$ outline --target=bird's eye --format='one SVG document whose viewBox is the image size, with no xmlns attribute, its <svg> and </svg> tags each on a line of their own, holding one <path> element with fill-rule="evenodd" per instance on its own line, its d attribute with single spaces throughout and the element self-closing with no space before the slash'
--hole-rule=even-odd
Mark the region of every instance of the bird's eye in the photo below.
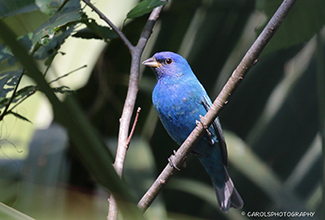
<svg viewBox="0 0 325 220">
<path fill-rule="evenodd" d="M 170 64 L 174 61 L 170 58 L 168 58 L 165 60 L 165 64 L 169 65 Z"/>
</svg>

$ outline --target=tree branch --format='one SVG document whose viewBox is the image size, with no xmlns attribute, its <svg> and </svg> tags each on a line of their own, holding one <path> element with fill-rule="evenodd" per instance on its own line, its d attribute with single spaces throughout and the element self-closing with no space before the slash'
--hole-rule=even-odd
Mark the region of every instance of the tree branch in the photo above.
<svg viewBox="0 0 325 220">
<path fill-rule="evenodd" d="M 131 131 L 127 140 L 127 147 L 129 147 L 132 137 L 134 133 L 135 128 L 138 121 L 138 119 L 141 109 L 142 108 L 138 107 L 137 111 L 133 124 Z"/>
<path fill-rule="evenodd" d="M 150 37 L 155 23 L 158 18 L 163 6 L 158 7 L 154 9 L 151 13 L 147 22 L 141 34 L 137 45 L 134 47 L 122 32 L 108 19 L 93 5 L 87 0 L 82 0 L 90 7 L 114 30 L 123 41 L 128 48 L 132 56 L 132 60 L 131 65 L 129 83 L 128 90 L 125 102 L 120 120 L 120 124 L 118 140 L 118 145 L 114 165 L 115 170 L 120 177 L 122 177 L 123 170 L 125 158 L 129 143 L 128 140 L 129 134 L 129 130 L 131 118 L 133 112 L 138 90 L 138 83 L 140 67 L 140 62 L 141 56 L 149 38 Z M 109 211 L 107 219 L 112 220 L 117 219 L 118 209 L 115 199 L 111 196 L 109 199 Z"/>
<path fill-rule="evenodd" d="M 127 150 L 130 143 L 128 137 L 132 136 L 132 134 L 129 135 L 129 130 L 132 113 L 133 113 L 138 90 L 138 84 L 140 68 L 140 62 L 141 56 L 154 27 L 155 23 L 158 18 L 163 6 L 158 7 L 154 9 L 151 13 L 145 26 L 141 34 L 138 42 L 136 46 L 133 46 L 121 30 L 118 29 L 103 13 L 88 0 L 83 0 L 83 2 L 95 11 L 101 19 L 102 19 L 114 30 L 130 51 L 132 57 L 128 90 L 122 113 L 120 120 L 120 124 L 117 150 L 114 165 L 115 170 L 120 177 L 122 177 L 123 169 Z M 112 220 L 117 219 L 118 211 L 117 205 L 115 199 L 111 196 L 109 199 L 109 211 L 107 219 Z"/>
<path fill-rule="evenodd" d="M 118 140 L 118 147 L 115 159 L 114 167 L 118 174 L 122 177 L 123 170 L 126 153 L 128 146 L 128 136 L 130 123 L 132 114 L 134 110 L 134 107 L 138 90 L 138 84 L 140 65 L 140 61 L 142 53 L 151 34 L 155 23 L 158 18 L 163 6 L 161 6 L 156 8 L 152 11 L 146 24 L 140 36 L 140 38 L 136 46 L 131 51 L 132 58 L 130 74 L 129 85 L 127 95 L 123 109 L 122 115 L 120 119 L 120 124 Z M 108 219 L 113 220 L 117 219 L 117 208 L 116 203 L 113 197 L 110 198 L 109 212 Z"/>
<path fill-rule="evenodd" d="M 121 118 L 120 119 L 120 126 L 119 133 L 118 146 L 116 158 L 114 165 L 119 175 L 122 175 L 123 166 L 127 148 L 127 141 L 129 134 L 129 130 L 131 118 L 133 112 L 137 94 L 138 90 L 138 83 L 140 67 L 140 61 L 142 53 L 150 36 L 152 32 L 153 27 L 155 23 L 158 18 L 163 6 L 161 6 L 156 8 L 152 11 L 150 16 L 141 34 L 140 38 L 136 47 L 135 46 L 131 53 L 132 55 L 131 69 L 130 72 L 129 85 L 127 95 L 124 106 Z"/>
<path fill-rule="evenodd" d="M 289 12 L 296 0 L 284 0 L 283 2 L 266 26 L 262 32 L 253 44 L 237 67 L 232 74 L 220 93 L 207 113 L 201 120 L 203 124 L 209 127 L 213 122 L 223 108 L 228 102 L 230 98 L 251 67 L 256 63 L 259 56 L 276 31 L 283 21 L 286 16 Z M 175 169 L 168 164 L 153 184 L 139 202 L 138 207 L 145 211 L 157 196 L 165 184 L 167 183 Z M 200 122 L 197 127 L 192 132 L 176 152 L 173 161 L 176 167 L 181 167 L 185 159 L 189 154 L 191 150 L 200 137 L 204 134 L 204 127 Z"/>
</svg>

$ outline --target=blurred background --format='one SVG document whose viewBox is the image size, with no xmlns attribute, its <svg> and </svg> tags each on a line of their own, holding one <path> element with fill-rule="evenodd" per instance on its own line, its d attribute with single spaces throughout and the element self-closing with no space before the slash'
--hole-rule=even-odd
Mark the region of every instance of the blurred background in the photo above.
<svg viewBox="0 0 325 220">
<path fill-rule="evenodd" d="M 249 219 L 248 212 L 315 212 L 313 219 L 324 219 L 323 191 L 324 161 L 322 154 L 324 147 L 325 100 L 324 43 L 325 3 L 320 0 L 297 2 L 270 43 L 265 49 L 256 65 L 251 69 L 220 115 L 228 147 L 230 175 L 245 204 L 243 210 L 231 210 L 226 214 L 220 212 L 210 179 L 197 159 L 193 155 L 188 159 L 187 168 L 175 175 L 146 213 L 148 219 Z M 98 184 L 84 162 L 75 151 L 66 130 L 53 120 L 52 108 L 43 94 L 38 92 L 17 107 L 16 111 L 32 123 L 27 122 L 11 115 L 5 117 L 0 123 L 0 215 L 6 216 L 0 219 L 12 219 L 5 214 L 7 205 L 35 219 L 105 219 L 108 211 L 108 192 Z M 185 56 L 213 101 L 235 68 L 282 1 L 222 0 L 172 0 L 165 7 L 159 18 L 142 58 L 144 60 L 159 51 L 173 51 Z M 86 115 L 113 155 L 116 151 L 119 122 L 127 90 L 131 56 L 121 40 L 115 39 L 108 41 L 67 37 L 46 76 L 49 81 L 82 67 L 87 66 L 56 82 L 58 86 L 62 85 L 70 87 Z M 167 163 L 167 159 L 178 147 L 168 135 L 159 120 L 151 101 L 151 93 L 156 81 L 154 74 L 149 68 L 141 67 L 138 98 L 135 107 L 141 107 L 140 117 L 127 155 L 124 179 L 134 197 L 139 200 Z M 34 32 L 54 14 L 50 10 L 62 4 L 61 0 L 28 0 L 24 2 L 0 0 L 0 18 L 20 37 Z M 134 45 L 137 41 L 148 16 L 125 20 L 126 15 L 139 1 L 95 0 L 94 4 L 118 27 L 123 27 L 123 31 Z M 81 3 L 84 12 L 100 24 L 106 25 L 90 10 Z M 23 77 L 20 87 L 33 84 L 31 79 Z M 85 27 L 78 23 L 72 34 Z M 1 75 L 5 72 L 6 67 L 1 61 L 0 66 Z M 66 95 L 60 95 L 62 101 Z"/>
</svg>

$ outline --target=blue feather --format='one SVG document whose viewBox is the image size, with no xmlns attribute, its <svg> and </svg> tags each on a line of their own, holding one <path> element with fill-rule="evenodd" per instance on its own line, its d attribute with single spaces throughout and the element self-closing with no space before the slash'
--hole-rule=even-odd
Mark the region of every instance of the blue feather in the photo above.
<svg viewBox="0 0 325 220">
<path fill-rule="evenodd" d="M 169 52 L 161 52 L 154 55 L 154 56 L 144 61 L 143 64 L 152 67 L 157 77 L 157 81 L 152 94 L 153 103 L 158 113 L 159 117 L 167 132 L 177 144 L 181 145 L 196 126 L 196 121 L 200 119 L 200 115 L 204 117 L 212 103 L 207 93 L 204 88 L 196 77 L 185 58 L 175 53 Z M 192 151 L 198 158 L 209 175 L 211 179 L 216 192 L 217 197 L 220 208 L 226 213 L 230 207 L 238 209 L 243 207 L 243 201 L 235 188 L 233 183 L 227 172 L 227 154 L 226 145 L 218 117 L 209 129 L 210 135 L 206 134 L 200 139 Z"/>
</svg>

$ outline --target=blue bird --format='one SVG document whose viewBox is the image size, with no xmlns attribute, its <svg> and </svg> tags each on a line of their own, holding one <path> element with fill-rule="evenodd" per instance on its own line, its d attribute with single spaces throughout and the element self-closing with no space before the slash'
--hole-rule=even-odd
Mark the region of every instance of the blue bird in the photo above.
<svg viewBox="0 0 325 220">
<path fill-rule="evenodd" d="M 151 67 L 155 73 L 157 81 L 152 94 L 152 99 L 161 121 L 168 133 L 177 144 L 181 145 L 196 126 L 197 121 L 206 114 L 212 103 L 204 88 L 196 77 L 185 58 L 173 52 L 160 52 L 145 61 L 141 64 Z M 216 194 L 219 205 L 222 211 L 226 212 L 232 207 L 238 209 L 243 208 L 243 200 L 235 188 L 226 168 L 228 162 L 226 144 L 218 117 L 205 134 L 194 147 L 192 152 L 200 161 L 211 178 Z"/>
</svg>

